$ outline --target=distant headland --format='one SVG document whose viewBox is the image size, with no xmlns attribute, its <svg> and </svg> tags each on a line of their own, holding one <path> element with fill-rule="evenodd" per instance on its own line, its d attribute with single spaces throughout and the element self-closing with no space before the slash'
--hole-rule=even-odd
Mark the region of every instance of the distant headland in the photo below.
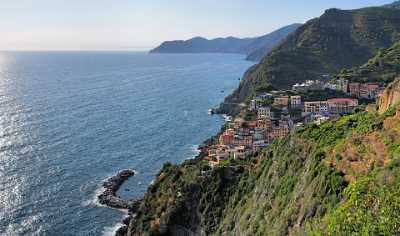
<svg viewBox="0 0 400 236">
<path fill-rule="evenodd" d="M 235 53 L 247 55 L 247 59 L 253 61 L 259 61 L 273 48 L 279 44 L 281 40 L 296 30 L 302 24 L 295 23 L 281 28 L 268 34 L 259 37 L 249 38 L 241 38 L 231 37 L 211 39 L 211 40 L 201 37 L 197 37 L 187 40 L 182 40 L 168 41 L 164 42 L 159 46 L 151 50 L 150 53 Z"/>
</svg>

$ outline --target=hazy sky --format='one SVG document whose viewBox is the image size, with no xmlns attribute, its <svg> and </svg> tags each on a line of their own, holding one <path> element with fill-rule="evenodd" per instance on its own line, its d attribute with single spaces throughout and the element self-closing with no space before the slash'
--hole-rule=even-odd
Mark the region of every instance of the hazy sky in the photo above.
<svg viewBox="0 0 400 236">
<path fill-rule="evenodd" d="M 179 39 L 186 39 L 196 36 L 204 36 L 208 38 L 223 36 L 235 36 L 242 37 L 262 35 L 287 24 L 298 22 L 302 23 L 310 19 L 321 15 L 325 9 L 334 7 L 344 9 L 350 9 L 383 4 L 393 2 L 389 0 L 246 0 L 82 0 L 0 0 L 0 50 L 36 50 L 47 49 L 51 50 L 62 49 L 124 49 L 151 48 L 166 40 Z"/>
</svg>

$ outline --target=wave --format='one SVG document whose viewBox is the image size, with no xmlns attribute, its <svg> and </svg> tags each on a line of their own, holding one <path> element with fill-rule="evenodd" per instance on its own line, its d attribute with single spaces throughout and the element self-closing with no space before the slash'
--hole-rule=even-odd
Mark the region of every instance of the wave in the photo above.
<svg viewBox="0 0 400 236">
<path fill-rule="evenodd" d="M 117 223 L 116 225 L 108 227 L 105 227 L 102 232 L 102 236 L 115 236 L 116 233 L 120 227 L 124 226 L 125 225 L 121 223 Z"/>
<path fill-rule="evenodd" d="M 190 150 L 190 155 L 185 159 L 188 160 L 193 159 L 197 157 L 200 153 L 199 147 L 201 146 L 198 145 L 191 145 Z"/>
</svg>

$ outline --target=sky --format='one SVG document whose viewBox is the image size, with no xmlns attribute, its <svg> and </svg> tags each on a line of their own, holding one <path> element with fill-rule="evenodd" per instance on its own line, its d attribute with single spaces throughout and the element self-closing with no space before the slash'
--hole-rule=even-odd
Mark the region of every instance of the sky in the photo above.
<svg viewBox="0 0 400 236">
<path fill-rule="evenodd" d="M 231 36 L 242 37 L 260 36 L 286 25 L 293 23 L 303 23 L 310 19 L 320 16 L 328 8 L 352 9 L 370 6 L 377 6 L 392 2 L 391 0 L 258 0 L 90 0 L 0 0 L 0 50 L 146 50 L 154 47 L 167 40 L 182 39 L 187 39 L 197 36 L 211 38 Z"/>
</svg>

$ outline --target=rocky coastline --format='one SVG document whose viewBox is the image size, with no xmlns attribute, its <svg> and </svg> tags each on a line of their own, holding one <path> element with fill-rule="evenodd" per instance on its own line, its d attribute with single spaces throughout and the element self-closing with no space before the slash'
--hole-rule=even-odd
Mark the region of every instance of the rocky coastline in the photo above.
<svg viewBox="0 0 400 236">
<path fill-rule="evenodd" d="M 116 195 L 117 192 L 123 183 L 131 177 L 135 175 L 135 171 L 127 169 L 126 170 L 122 170 L 117 173 L 113 176 L 107 179 L 103 184 L 104 190 L 101 194 L 97 196 L 100 204 L 113 208 L 120 209 L 128 210 L 128 216 L 123 221 L 124 225 L 117 230 L 116 235 L 121 235 L 126 232 L 127 226 L 135 213 L 136 209 L 140 206 L 141 199 L 137 199 L 131 200 L 123 199 Z"/>
<path fill-rule="evenodd" d="M 99 203 L 113 208 L 124 209 L 128 209 L 130 205 L 130 201 L 128 200 L 123 199 L 117 196 L 116 193 L 122 184 L 128 179 L 133 176 L 134 176 L 135 172 L 132 170 L 124 170 L 120 171 L 115 175 L 106 180 L 103 184 L 104 190 L 98 197 Z"/>
</svg>

